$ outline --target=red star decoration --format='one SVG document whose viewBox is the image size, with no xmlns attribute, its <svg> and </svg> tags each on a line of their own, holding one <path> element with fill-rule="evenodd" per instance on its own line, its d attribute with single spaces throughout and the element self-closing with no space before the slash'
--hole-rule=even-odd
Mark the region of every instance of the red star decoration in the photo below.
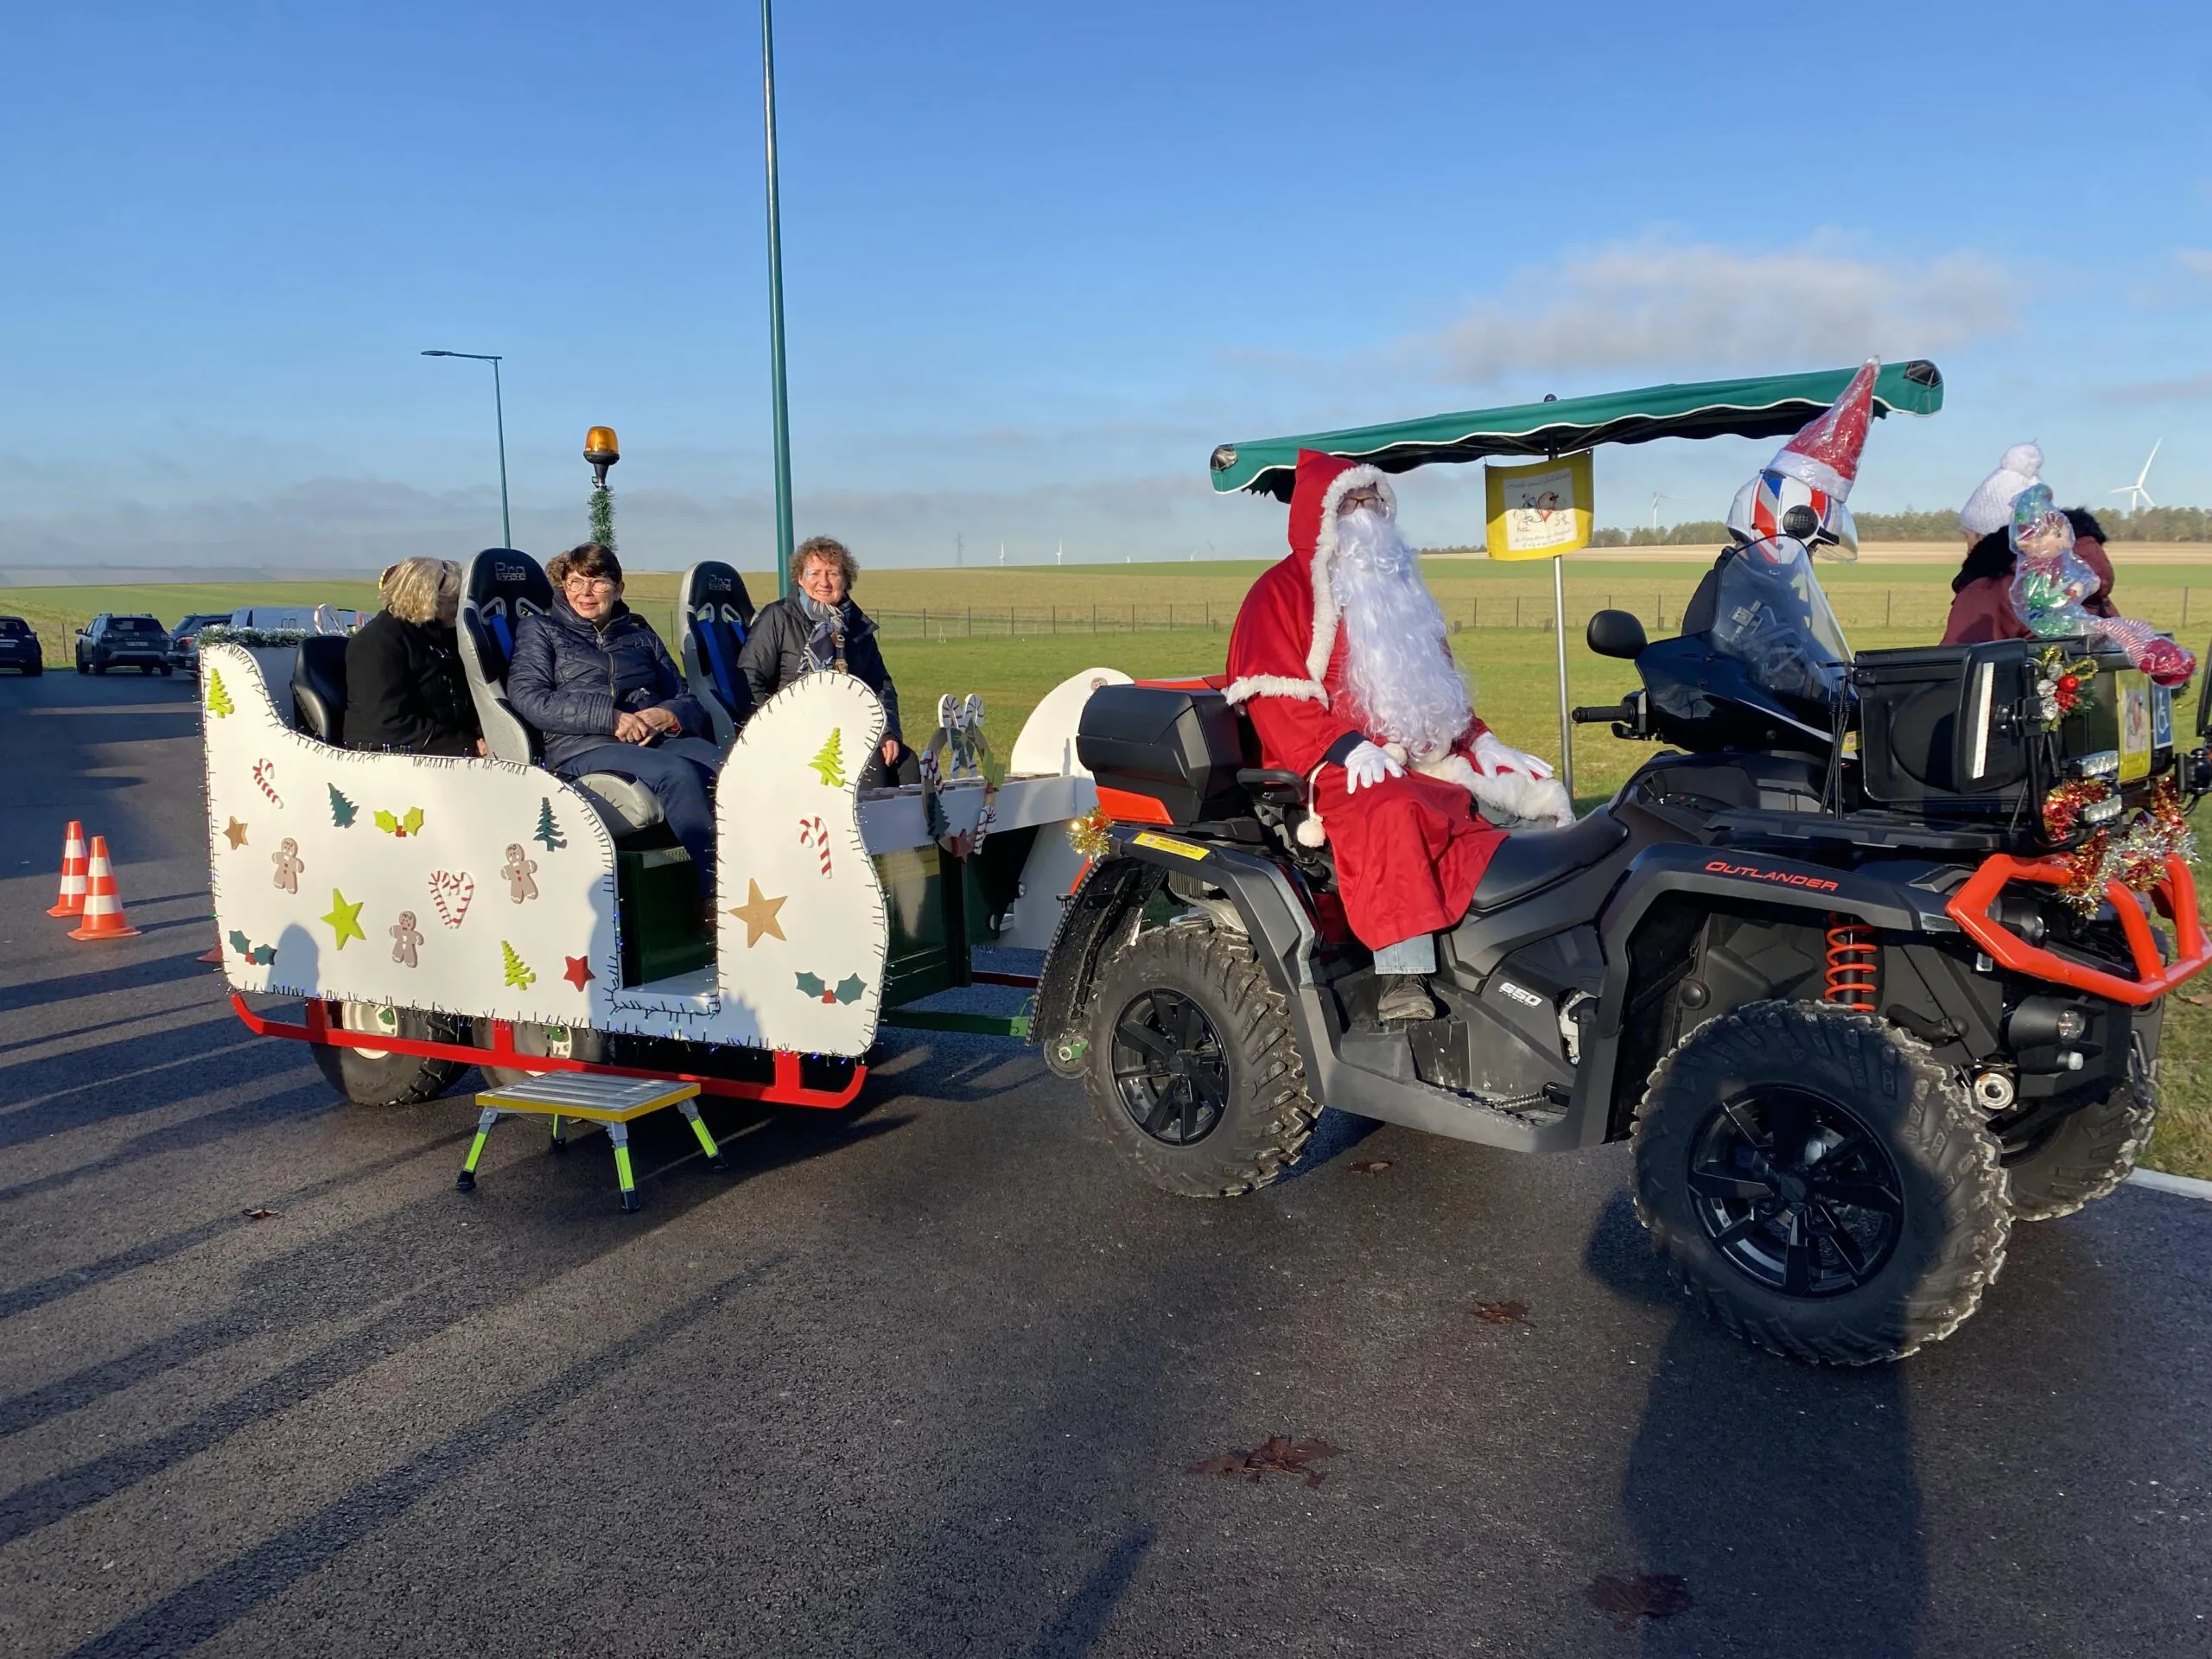
<svg viewBox="0 0 2212 1659">
<path fill-rule="evenodd" d="M 596 977 L 588 968 L 587 957 L 565 957 L 564 960 L 567 965 L 563 976 L 580 992 L 586 982 Z"/>
</svg>

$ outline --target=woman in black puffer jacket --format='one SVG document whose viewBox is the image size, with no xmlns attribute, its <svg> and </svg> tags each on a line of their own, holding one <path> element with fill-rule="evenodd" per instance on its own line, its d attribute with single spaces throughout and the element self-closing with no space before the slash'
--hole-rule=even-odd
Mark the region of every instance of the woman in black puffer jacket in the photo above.
<svg viewBox="0 0 2212 1659">
<path fill-rule="evenodd" d="M 414 556 L 389 568 L 379 583 L 385 607 L 348 641 L 345 651 L 346 704 L 343 733 L 347 747 L 462 757 L 482 754 L 480 725 L 457 652 L 454 628 L 462 578 L 459 565 L 448 561 Z"/>
<path fill-rule="evenodd" d="M 812 671 L 841 671 L 853 675 L 877 696 L 887 715 L 886 739 L 863 770 L 857 785 L 861 791 L 920 781 L 918 758 L 904 746 L 898 696 L 876 639 L 876 626 L 849 597 L 858 574 L 857 562 L 842 543 L 827 536 L 810 537 L 795 550 L 791 567 L 795 592 L 760 609 L 741 653 L 740 663 L 758 709 L 777 690 Z"/>
<path fill-rule="evenodd" d="M 518 715 L 543 736 L 543 763 L 568 779 L 606 772 L 642 782 L 661 803 L 667 824 L 699 867 L 704 892 L 712 893 L 715 830 L 709 789 L 719 761 L 706 715 L 650 626 L 623 604 L 621 569 L 611 549 L 588 543 L 555 558 L 547 569 L 556 594 L 550 613 L 523 618 L 505 682 L 508 698 Z"/>
</svg>

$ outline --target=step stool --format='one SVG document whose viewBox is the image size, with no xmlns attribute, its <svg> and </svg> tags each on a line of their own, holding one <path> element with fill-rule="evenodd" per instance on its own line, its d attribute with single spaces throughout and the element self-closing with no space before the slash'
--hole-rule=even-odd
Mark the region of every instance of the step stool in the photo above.
<svg viewBox="0 0 2212 1659">
<path fill-rule="evenodd" d="M 455 1185 L 460 1192 L 474 1190 L 476 1167 L 492 1128 L 502 1116 L 542 1116 L 550 1119 L 552 1152 L 566 1151 L 569 1120 L 601 1123 L 612 1143 L 624 1211 L 639 1209 L 629 1152 L 627 1124 L 637 1118 L 672 1105 L 679 1107 L 715 1169 L 727 1169 L 727 1161 L 699 1115 L 695 1101 L 701 1090 L 697 1084 L 582 1073 L 550 1073 L 477 1094 L 475 1101 L 481 1109 L 476 1133 Z"/>
</svg>

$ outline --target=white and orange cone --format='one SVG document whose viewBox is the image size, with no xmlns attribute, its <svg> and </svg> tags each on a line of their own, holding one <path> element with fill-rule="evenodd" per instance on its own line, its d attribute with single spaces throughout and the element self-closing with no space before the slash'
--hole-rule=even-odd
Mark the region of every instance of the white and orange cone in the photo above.
<svg viewBox="0 0 2212 1659">
<path fill-rule="evenodd" d="M 52 917 L 77 917 L 82 913 L 86 889 L 87 851 L 81 822 L 72 819 L 67 826 L 58 901 L 46 912 Z"/>
<path fill-rule="evenodd" d="M 88 940 L 137 936 L 139 931 L 129 925 L 121 905 L 105 837 L 92 837 L 88 872 L 79 926 L 67 935 L 73 939 Z"/>
</svg>

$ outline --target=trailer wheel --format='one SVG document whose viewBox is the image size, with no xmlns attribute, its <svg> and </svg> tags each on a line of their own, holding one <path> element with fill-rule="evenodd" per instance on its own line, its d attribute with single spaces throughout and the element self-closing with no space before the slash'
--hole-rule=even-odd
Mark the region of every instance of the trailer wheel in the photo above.
<svg viewBox="0 0 2212 1659">
<path fill-rule="evenodd" d="M 1312 1134 L 1320 1109 L 1310 1094 L 1287 1005 L 1241 939 L 1185 925 L 1144 931 L 1102 968 L 1091 1006 L 1087 1093 L 1104 1133 L 1153 1183 L 1171 1192 L 1194 1197 L 1235 1196 L 1268 1185 L 1294 1161 Z"/>
<path fill-rule="evenodd" d="M 519 1053 L 563 1057 L 590 1061 L 604 1061 L 607 1058 L 606 1033 L 587 1028 L 519 1022 L 512 1027 L 513 1046 Z M 480 1065 L 479 1070 L 492 1088 L 505 1087 L 545 1075 L 545 1071 Z M 492 1041 L 491 1021 L 480 1019 L 474 1022 L 475 1046 L 488 1048 Z"/>
<path fill-rule="evenodd" d="M 1831 1363 L 1861 1364 L 1898 1358 L 1948 1335 L 1972 1313 L 2002 1265 L 2011 1221 L 1999 1147 L 1964 1088 L 1916 1039 L 1870 1015 L 1821 1004 L 1772 1001 L 1749 1004 L 1701 1027 L 1655 1068 L 1634 1130 L 1637 1211 L 1683 1294 L 1738 1337 L 1778 1354 Z"/>
<path fill-rule="evenodd" d="M 2158 1107 L 2158 1096 L 2138 1058 L 2132 1058 L 2126 1079 L 2113 1084 L 2106 1095 L 2073 1110 L 2032 1142 L 2017 1148 L 2006 1147 L 2003 1161 L 2008 1179 L 2012 1215 L 2017 1221 L 2041 1221 L 2063 1217 L 2113 1192 L 2124 1182 L 2152 1139 Z"/>
<path fill-rule="evenodd" d="M 317 1043 L 312 1046 L 315 1062 L 333 1087 L 350 1103 L 367 1106 L 393 1106 L 416 1103 L 439 1096 L 468 1069 L 462 1062 Z M 378 1031 L 414 1040 L 465 1044 L 467 1028 L 459 1020 L 410 1010 L 384 1008 L 373 1004 L 349 1002 L 339 1006 L 337 1023 L 350 1031 Z"/>
</svg>

